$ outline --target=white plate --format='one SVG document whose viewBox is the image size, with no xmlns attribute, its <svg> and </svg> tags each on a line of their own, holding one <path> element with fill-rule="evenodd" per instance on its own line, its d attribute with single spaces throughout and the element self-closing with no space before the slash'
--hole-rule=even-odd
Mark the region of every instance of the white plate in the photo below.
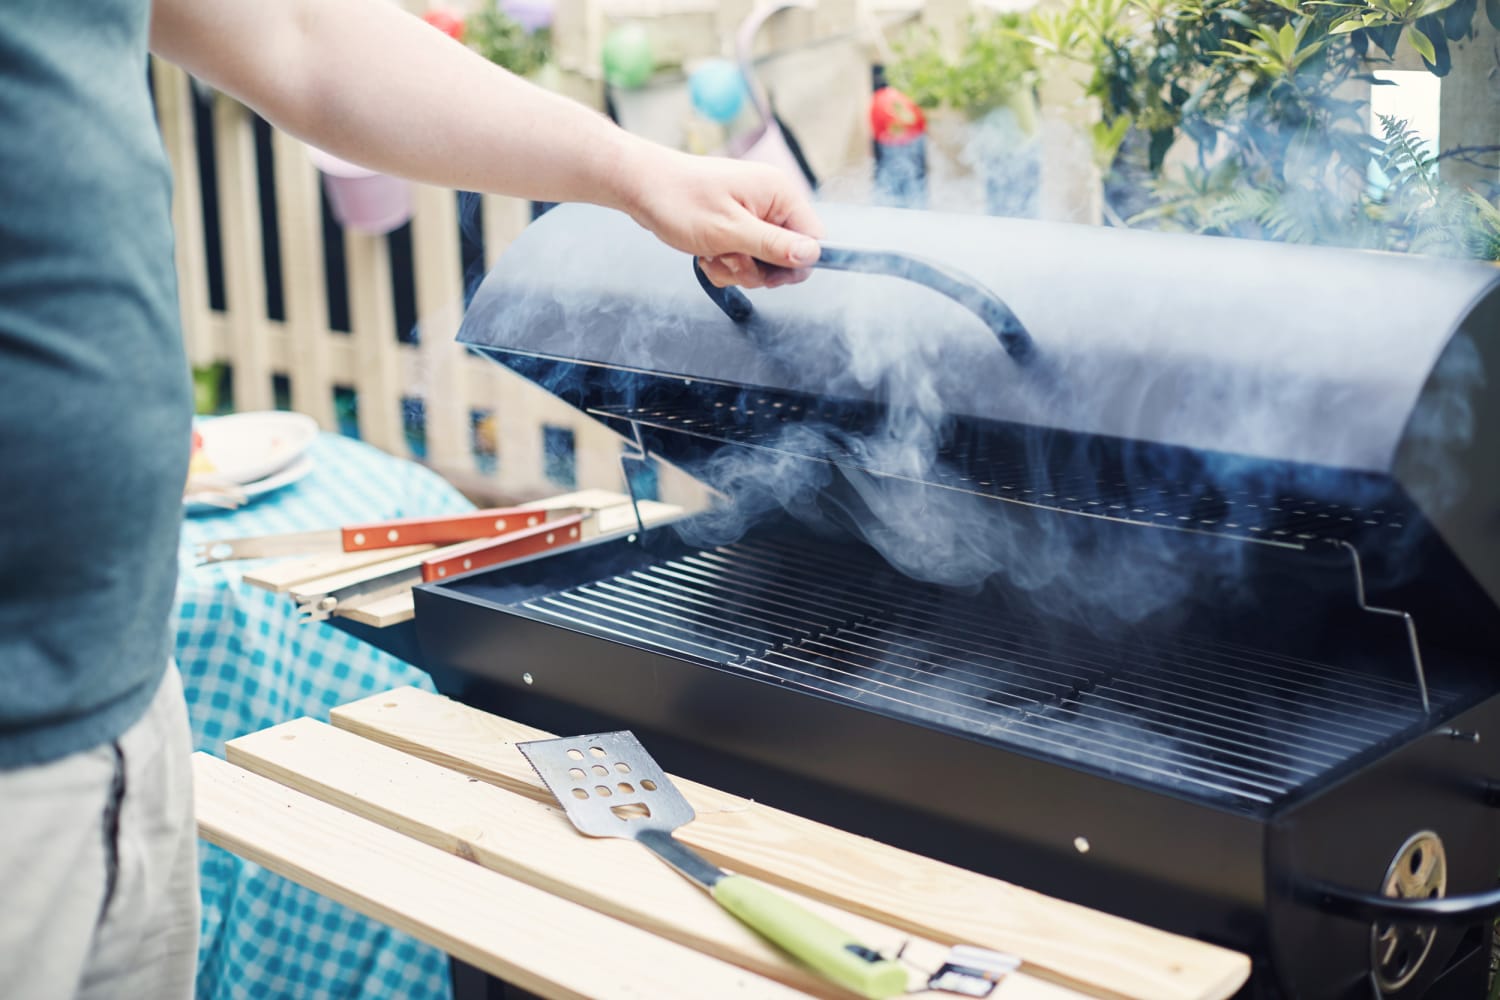
<svg viewBox="0 0 1500 1000">
<path fill-rule="evenodd" d="M 264 411 L 233 414 L 197 422 L 194 427 L 202 439 L 202 449 L 194 464 L 193 474 L 209 475 L 236 484 L 249 484 L 267 477 L 289 466 L 303 455 L 316 438 L 319 427 L 311 417 L 296 412 Z"/>
<path fill-rule="evenodd" d="M 248 501 L 265 494 L 279 490 L 295 483 L 310 473 L 314 467 L 312 459 L 304 456 L 286 468 L 271 476 L 240 486 L 240 491 Z M 222 500 L 224 494 L 206 493 L 185 494 L 183 500 L 185 513 L 190 515 L 231 512 L 240 508 L 229 507 L 221 502 L 206 502 L 205 498 Z"/>
</svg>

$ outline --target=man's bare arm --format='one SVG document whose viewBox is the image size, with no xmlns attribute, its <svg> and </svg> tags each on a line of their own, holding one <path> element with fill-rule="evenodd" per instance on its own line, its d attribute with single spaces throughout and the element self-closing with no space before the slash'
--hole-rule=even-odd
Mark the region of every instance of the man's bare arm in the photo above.
<svg viewBox="0 0 1500 1000">
<path fill-rule="evenodd" d="M 551 201 L 586 201 L 626 211 L 670 246 L 708 259 L 705 266 L 715 282 L 757 285 L 778 277 L 754 265 L 753 258 L 782 267 L 802 267 L 816 259 L 820 223 L 797 185 L 770 167 L 680 154 L 630 135 L 584 106 L 545 91 L 499 68 L 385 0 L 153 0 L 152 50 L 251 106 L 275 125 L 336 155 L 385 172 L 445 186 Z"/>
</svg>

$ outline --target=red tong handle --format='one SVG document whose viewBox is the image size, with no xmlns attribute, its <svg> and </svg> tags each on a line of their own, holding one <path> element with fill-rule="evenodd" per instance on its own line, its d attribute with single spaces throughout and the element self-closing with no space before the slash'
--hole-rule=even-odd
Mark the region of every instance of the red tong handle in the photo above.
<svg viewBox="0 0 1500 1000">
<path fill-rule="evenodd" d="M 472 570 L 495 566 L 573 544 L 581 540 L 583 523 L 588 515 L 578 514 L 509 533 L 503 537 L 478 542 L 458 552 L 425 561 L 422 565 L 423 582 L 432 582 Z"/>
<path fill-rule="evenodd" d="M 547 520 L 548 510 L 537 506 L 487 509 L 458 515 L 397 519 L 360 525 L 351 525 L 341 529 L 343 551 L 352 552 L 419 544 L 449 544 L 476 539 L 489 538 L 542 524 Z"/>
</svg>

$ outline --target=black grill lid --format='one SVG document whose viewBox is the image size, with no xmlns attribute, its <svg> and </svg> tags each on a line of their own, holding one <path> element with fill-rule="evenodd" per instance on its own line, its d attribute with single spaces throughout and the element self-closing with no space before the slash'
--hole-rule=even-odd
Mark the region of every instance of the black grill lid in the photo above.
<svg viewBox="0 0 1500 1000">
<path fill-rule="evenodd" d="M 1031 332 L 1054 377 L 1043 379 L 1018 369 L 980 322 L 958 305 L 913 285 L 872 275 L 817 272 L 803 285 L 753 294 L 759 325 L 751 334 L 725 317 L 698 288 L 687 257 L 660 244 L 623 214 L 585 206 L 567 206 L 549 213 L 523 233 L 476 295 L 459 338 L 468 344 L 659 373 L 848 398 L 882 398 L 872 375 L 888 362 L 907 360 L 933 369 L 939 390 L 954 413 L 1339 468 L 1387 472 L 1425 381 L 1456 331 L 1500 298 L 1500 270 L 1481 264 L 1015 220 L 825 204 L 829 238 L 846 244 L 899 249 L 966 271 L 1002 295 Z"/>
<path fill-rule="evenodd" d="M 1323 497 L 1379 496 L 1437 533 L 1436 580 L 1483 591 L 1486 611 L 1500 605 L 1500 272 L 1488 265 L 1378 253 L 830 204 L 820 207 L 830 239 L 846 245 L 903 251 L 975 278 L 1004 299 L 1035 340 L 1032 363 L 1016 364 L 972 312 L 921 286 L 869 274 L 816 272 L 800 286 L 750 294 L 757 315 L 747 326 L 734 323 L 699 288 L 688 257 L 665 247 L 624 215 L 583 205 L 555 209 L 523 233 L 480 287 L 458 336 L 579 405 L 631 417 L 647 395 L 660 410 L 663 386 L 680 386 L 674 430 L 686 430 L 684 412 L 717 405 L 743 391 L 775 393 L 786 399 L 853 401 L 872 410 L 940 402 L 953 425 L 1114 442 L 1115 451 L 1140 446 L 1190 456 L 1195 477 L 1210 468 L 1226 493 L 1240 470 L 1254 467 L 1255 482 L 1322 483 Z M 655 439 L 668 460 L 692 450 L 668 434 Z M 763 444 L 751 421 L 734 440 Z"/>
</svg>

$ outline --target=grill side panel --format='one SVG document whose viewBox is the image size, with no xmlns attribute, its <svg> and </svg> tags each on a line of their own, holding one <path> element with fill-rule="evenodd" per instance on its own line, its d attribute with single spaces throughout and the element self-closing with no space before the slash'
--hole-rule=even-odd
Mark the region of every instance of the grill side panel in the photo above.
<svg viewBox="0 0 1500 1000">
<path fill-rule="evenodd" d="M 1370 997 L 1371 925 L 1322 913 L 1296 890 L 1312 882 L 1368 893 L 1379 892 L 1386 869 L 1407 837 L 1426 830 L 1437 834 L 1445 844 L 1449 897 L 1493 889 L 1500 869 L 1500 811 L 1489 793 L 1500 767 L 1500 698 L 1491 698 L 1430 733 L 1404 745 L 1380 761 L 1288 809 L 1275 819 L 1268 839 L 1269 903 L 1275 964 L 1290 995 L 1297 997 Z M 1439 928 L 1432 950 L 1415 978 L 1397 996 L 1470 996 L 1447 992 L 1432 985 L 1461 942 L 1470 942 L 1477 928 Z M 1489 952 L 1488 922 L 1482 921 L 1485 954 Z M 1447 734 L 1454 730 L 1474 738 L 1455 739 Z"/>
</svg>

